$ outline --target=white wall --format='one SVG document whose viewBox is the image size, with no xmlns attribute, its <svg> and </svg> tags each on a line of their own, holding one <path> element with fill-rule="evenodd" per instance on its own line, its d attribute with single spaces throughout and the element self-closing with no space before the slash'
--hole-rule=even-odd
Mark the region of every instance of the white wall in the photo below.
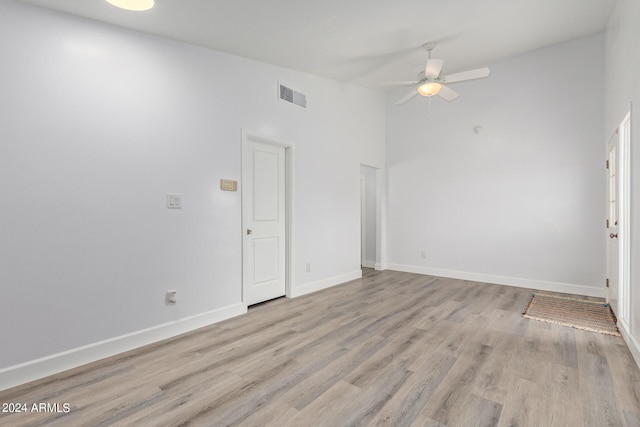
<svg viewBox="0 0 640 427">
<path fill-rule="evenodd" d="M 461 97 L 449 103 L 437 97 L 431 100 L 418 97 L 401 106 L 393 106 L 409 89 L 394 90 L 387 96 L 388 232 L 388 267 L 394 269 L 592 295 L 604 295 L 605 265 L 605 247 L 602 232 L 605 216 L 605 175 L 603 166 L 602 125 L 603 97 L 603 35 L 595 35 L 546 48 L 491 64 L 490 78 L 450 85 Z M 474 126 L 481 126 L 480 135 L 473 134 Z M 421 251 L 426 251 L 426 259 L 420 258 Z"/>
<path fill-rule="evenodd" d="M 640 45 L 640 3 L 635 0 L 618 0 L 609 20 L 605 37 L 606 60 L 605 81 L 605 115 L 603 141 L 607 140 L 631 105 L 631 221 L 630 225 L 631 239 L 631 294 L 630 331 L 622 331 L 637 362 L 640 366 L 640 199 L 638 191 L 640 184 L 640 77 L 640 57 L 637 50 Z"/>
<path fill-rule="evenodd" d="M 242 129 L 295 143 L 294 293 L 298 294 L 357 276 L 360 270 L 360 163 L 384 168 L 384 95 L 370 90 L 45 10 L 11 0 L 0 2 L 0 51 L 2 55 L 0 113 L 0 268 L 2 272 L 0 388 L 20 382 L 245 311 L 241 303 L 241 193 L 219 191 L 220 178 L 240 180 Z M 278 79 L 308 96 L 307 111 L 276 99 Z M 166 210 L 165 194 L 182 193 L 184 209 Z M 163 300 L 167 289 L 178 289 L 178 305 L 167 307 Z M 305 263 L 312 263 L 311 273 L 306 272 Z"/>
<path fill-rule="evenodd" d="M 0 389 L 183 330 L 243 312 L 241 301 L 241 195 L 218 190 L 220 178 L 240 180 L 241 128 L 295 143 L 294 294 L 299 295 L 358 275 L 360 259 L 360 163 L 385 168 L 385 131 L 388 145 L 386 179 L 378 180 L 378 194 L 387 198 L 377 221 L 382 233 L 376 256 L 391 268 L 603 296 L 605 245 L 602 234 L 605 212 L 604 136 L 614 127 L 631 101 L 638 101 L 640 65 L 637 57 L 639 6 L 631 0 L 619 0 L 606 34 L 606 92 L 599 88 L 604 79 L 603 36 L 591 36 L 494 63 L 490 79 L 452 85 L 462 96 L 455 101 L 415 99 L 400 108 L 390 105 L 406 92 L 398 89 L 387 97 L 369 90 L 36 8 L 12 0 L 0 2 L 0 81 L 4 90 L 0 102 L 0 269 L 2 273 Z M 275 99 L 278 80 L 308 95 L 309 109 L 303 110 Z M 633 199 L 633 264 L 640 265 L 639 204 Z M 183 193 L 184 209 L 171 212 L 164 207 L 166 192 Z M 164 291 L 178 289 L 178 306 L 164 306 Z M 633 311 L 633 339 L 640 339 L 640 310 Z M 638 272 L 633 269 L 634 306 L 639 307 Z M 634 150 L 633 166 L 640 167 L 640 154 Z M 478 136 L 471 131 L 477 125 L 483 128 Z"/>
</svg>

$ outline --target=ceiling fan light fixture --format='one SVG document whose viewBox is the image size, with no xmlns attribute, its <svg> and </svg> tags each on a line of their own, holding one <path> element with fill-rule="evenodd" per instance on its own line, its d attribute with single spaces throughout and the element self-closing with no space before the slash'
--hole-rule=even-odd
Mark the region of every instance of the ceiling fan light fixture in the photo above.
<svg viewBox="0 0 640 427">
<path fill-rule="evenodd" d="M 437 94 L 440 90 L 442 85 L 440 83 L 436 82 L 430 82 L 422 85 L 417 89 L 420 95 L 427 97 L 433 96 Z"/>
<path fill-rule="evenodd" d="M 145 11 L 149 10 L 154 7 L 154 0 L 105 0 L 110 4 L 121 9 L 132 11 Z"/>
</svg>

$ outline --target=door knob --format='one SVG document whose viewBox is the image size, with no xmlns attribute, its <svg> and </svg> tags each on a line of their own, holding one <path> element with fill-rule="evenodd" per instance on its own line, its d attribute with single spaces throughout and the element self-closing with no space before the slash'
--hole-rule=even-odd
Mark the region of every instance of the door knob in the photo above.
<svg viewBox="0 0 640 427">
<path fill-rule="evenodd" d="M 246 235 L 250 235 L 254 232 L 250 229 L 247 229 L 246 233 L 248 234 Z"/>
<path fill-rule="evenodd" d="M 609 236 L 611 238 L 618 238 L 618 234 L 617 233 L 613 234 L 615 233 L 610 233 Z"/>
</svg>

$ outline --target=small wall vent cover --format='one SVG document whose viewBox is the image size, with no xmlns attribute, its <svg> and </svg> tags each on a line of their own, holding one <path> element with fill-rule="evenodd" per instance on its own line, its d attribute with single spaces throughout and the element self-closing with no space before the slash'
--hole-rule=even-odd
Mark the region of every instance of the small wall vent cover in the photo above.
<svg viewBox="0 0 640 427">
<path fill-rule="evenodd" d="M 279 83 L 279 98 L 284 101 L 294 104 L 303 108 L 306 108 L 307 104 L 306 95 L 305 95 Z"/>
</svg>

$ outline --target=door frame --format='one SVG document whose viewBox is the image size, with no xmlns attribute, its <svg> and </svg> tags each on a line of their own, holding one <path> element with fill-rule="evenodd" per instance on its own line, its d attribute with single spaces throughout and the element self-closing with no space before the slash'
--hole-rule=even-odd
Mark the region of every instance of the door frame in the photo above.
<svg viewBox="0 0 640 427">
<path fill-rule="evenodd" d="M 294 208 L 295 204 L 294 195 L 294 156 L 295 148 L 292 142 L 269 136 L 259 134 L 246 129 L 242 129 L 241 154 L 241 168 L 245 168 L 244 149 L 247 144 L 254 142 L 266 144 L 284 148 L 285 152 L 285 296 L 290 299 L 292 292 L 292 283 L 294 283 L 294 272 L 293 268 L 294 262 L 294 242 L 292 237 L 294 234 Z M 245 254 L 247 249 L 246 245 L 245 232 L 248 222 L 248 213 L 246 212 L 244 198 L 244 186 L 241 184 L 241 210 L 242 214 L 241 225 L 241 271 L 242 280 L 241 299 L 242 304 L 247 307 L 248 284 L 245 279 Z"/>
<path fill-rule="evenodd" d="M 366 176 L 361 173 L 360 178 L 360 193 L 361 197 L 360 202 L 360 231 L 361 235 L 360 244 L 361 248 L 360 252 L 361 262 L 360 261 L 361 267 L 366 267 L 365 263 L 367 262 L 366 256 L 366 247 L 367 243 L 366 222 L 367 217 L 366 208 Z"/>
<path fill-rule="evenodd" d="M 363 163 L 360 163 L 360 202 L 361 210 L 360 225 L 361 233 L 366 237 L 360 239 L 361 247 L 361 261 L 364 249 L 363 246 L 367 244 L 367 240 L 364 223 L 367 214 L 361 211 L 365 208 L 363 204 L 365 201 L 363 196 L 364 192 L 363 185 L 366 186 L 368 180 L 366 176 L 363 184 L 363 168 L 369 169 L 374 172 L 375 180 L 375 236 L 373 236 L 375 240 L 375 259 L 367 261 L 373 261 L 374 265 L 370 267 L 380 271 L 385 269 L 384 242 L 383 243 L 384 233 L 383 226 L 385 223 L 385 214 L 384 207 L 386 202 L 384 188 L 385 177 L 383 168 L 378 167 Z"/>
<path fill-rule="evenodd" d="M 619 185 L 620 211 L 619 215 L 621 220 L 618 232 L 620 237 L 619 242 L 619 272 L 618 281 L 619 319 L 625 329 L 630 331 L 630 313 L 631 303 L 630 268 L 631 264 L 630 249 L 631 236 L 630 231 L 631 212 L 630 208 L 631 198 L 631 173 L 630 169 L 631 161 L 630 157 L 631 107 L 629 108 L 618 126 L 619 138 L 619 142 L 618 146 L 619 154 L 620 178 Z M 624 129 L 626 124 L 628 124 L 628 130 Z"/>
</svg>

